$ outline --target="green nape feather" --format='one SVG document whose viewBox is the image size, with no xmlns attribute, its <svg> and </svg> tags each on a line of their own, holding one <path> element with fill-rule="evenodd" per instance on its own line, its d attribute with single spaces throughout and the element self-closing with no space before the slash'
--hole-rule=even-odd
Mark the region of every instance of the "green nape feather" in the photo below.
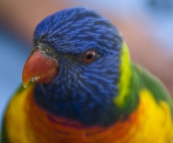
<svg viewBox="0 0 173 143">
<path fill-rule="evenodd" d="M 152 94 L 155 100 L 159 105 L 160 101 L 165 101 L 171 108 L 172 118 L 173 116 L 173 102 L 171 97 L 169 93 L 166 88 L 159 79 L 154 76 L 149 72 L 145 69 L 139 66 L 140 65 L 136 65 L 135 64 L 134 69 L 137 73 L 140 78 L 141 83 L 141 87 L 144 88 L 148 89 Z"/>
<path fill-rule="evenodd" d="M 120 77 L 118 86 L 119 88 L 119 92 L 118 96 L 114 99 L 114 104 L 119 107 L 119 113 L 123 113 L 122 117 L 124 118 L 125 117 L 135 110 L 138 106 L 140 98 L 139 92 L 143 89 L 146 89 L 152 93 L 153 97 L 159 105 L 160 101 L 165 101 L 171 108 L 171 112 L 173 117 L 173 102 L 170 95 L 166 88 L 161 82 L 161 81 L 145 69 L 141 67 L 137 64 L 131 62 L 128 48 L 125 42 L 123 42 L 122 45 L 121 55 L 120 57 L 121 61 L 120 68 Z"/>
</svg>

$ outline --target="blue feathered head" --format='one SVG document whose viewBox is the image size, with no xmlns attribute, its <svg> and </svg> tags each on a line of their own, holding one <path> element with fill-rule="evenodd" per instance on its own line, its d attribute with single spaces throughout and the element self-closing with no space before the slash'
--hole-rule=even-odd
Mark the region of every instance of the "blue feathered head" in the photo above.
<svg viewBox="0 0 173 143">
<path fill-rule="evenodd" d="M 48 84 L 37 84 L 34 95 L 36 102 L 46 110 L 58 116 L 64 117 L 69 119 L 76 120 L 82 123 L 91 125 L 96 124 L 104 124 L 104 125 L 112 123 L 116 117 L 116 108 L 112 101 L 117 95 L 117 85 L 119 78 L 120 55 L 122 44 L 122 39 L 116 27 L 111 24 L 107 19 L 101 16 L 97 12 L 81 7 L 66 9 L 49 16 L 39 23 L 34 34 L 34 41 L 35 47 L 49 47 L 53 52 L 47 56 L 52 56 L 57 61 L 58 65 L 57 69 L 58 73 L 54 79 Z"/>
</svg>

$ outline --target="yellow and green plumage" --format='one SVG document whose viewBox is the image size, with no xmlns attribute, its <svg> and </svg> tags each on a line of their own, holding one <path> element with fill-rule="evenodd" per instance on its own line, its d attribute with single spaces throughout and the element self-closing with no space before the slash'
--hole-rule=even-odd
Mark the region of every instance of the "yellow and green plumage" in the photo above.
<svg viewBox="0 0 173 143">
<path fill-rule="evenodd" d="M 169 94 L 161 82 L 147 71 L 139 66 L 131 62 L 128 50 L 126 43 L 122 40 L 121 44 L 119 60 L 120 61 L 119 68 L 119 76 L 117 86 L 118 87 L 117 94 L 112 100 L 112 104 L 116 106 L 115 114 L 117 114 L 116 119 L 109 124 L 103 124 L 95 122 L 91 124 L 86 123 L 77 119 L 72 119 L 65 116 L 58 116 L 43 107 L 38 105 L 34 97 L 35 92 L 34 91 L 37 87 L 35 83 L 30 84 L 26 89 L 21 87 L 11 99 L 4 115 L 4 120 L 2 134 L 2 139 L 3 143 L 39 143 L 37 142 L 46 143 L 95 143 L 142 143 L 169 143 L 173 142 L 173 103 Z M 110 116 L 102 118 L 111 118 L 111 114 Z"/>
</svg>

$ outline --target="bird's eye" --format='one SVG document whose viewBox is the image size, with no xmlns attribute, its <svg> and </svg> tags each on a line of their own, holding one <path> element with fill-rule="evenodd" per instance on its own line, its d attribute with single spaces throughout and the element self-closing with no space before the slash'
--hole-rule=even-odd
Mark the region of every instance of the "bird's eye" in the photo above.
<svg viewBox="0 0 173 143">
<path fill-rule="evenodd" d="M 88 63 L 93 61 L 95 59 L 96 55 L 95 51 L 89 50 L 91 51 L 87 51 L 84 56 L 83 58 L 84 62 Z"/>
</svg>

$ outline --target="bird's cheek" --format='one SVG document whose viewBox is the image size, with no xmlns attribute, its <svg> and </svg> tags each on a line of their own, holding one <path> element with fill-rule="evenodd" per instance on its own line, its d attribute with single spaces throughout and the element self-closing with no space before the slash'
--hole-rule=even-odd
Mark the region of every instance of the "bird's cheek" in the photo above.
<svg viewBox="0 0 173 143">
<path fill-rule="evenodd" d="M 58 63 L 54 58 L 49 56 L 45 54 L 41 50 L 37 49 L 35 50 L 34 50 L 28 58 L 24 66 L 22 77 L 23 82 L 23 86 L 26 87 L 30 81 L 35 82 L 44 83 L 42 84 L 47 84 L 51 82 L 54 79 L 58 72 Z"/>
</svg>

